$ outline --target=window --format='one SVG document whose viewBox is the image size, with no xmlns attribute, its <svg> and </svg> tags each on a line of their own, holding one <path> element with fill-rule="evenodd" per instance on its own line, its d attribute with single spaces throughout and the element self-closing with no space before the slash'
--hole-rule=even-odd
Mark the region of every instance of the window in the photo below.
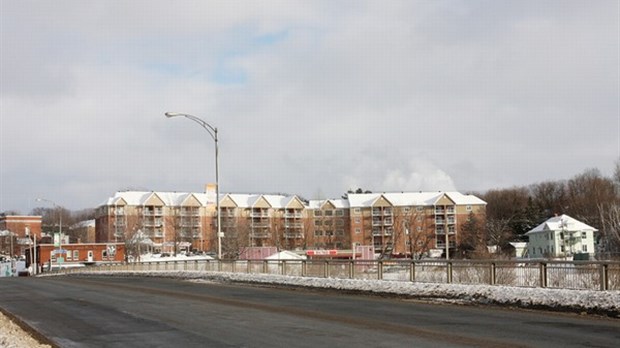
<svg viewBox="0 0 620 348">
<path fill-rule="evenodd" d="M 73 259 L 75 260 L 79 260 L 79 250 L 74 250 L 73 253 Z"/>
<path fill-rule="evenodd" d="M 355 221 L 356 225 L 357 224 L 361 223 L 361 219 L 358 217 L 356 217 L 354 221 Z"/>
<path fill-rule="evenodd" d="M 587 239 L 587 232 L 583 231 L 581 234 L 581 238 L 583 239 Z"/>
<path fill-rule="evenodd" d="M 416 209 L 416 211 L 421 212 L 423 209 L 423 207 L 421 206 L 417 206 Z"/>
<path fill-rule="evenodd" d="M 314 221 L 314 225 L 317 226 L 321 226 L 321 220 L 318 220 L 318 219 Z"/>
<path fill-rule="evenodd" d="M 421 226 L 417 226 L 416 230 L 419 232 L 423 231 L 422 230 L 422 227 Z"/>
<path fill-rule="evenodd" d="M 71 260 L 72 258 L 72 252 L 71 250 L 67 250 L 66 257 L 67 260 Z"/>
<path fill-rule="evenodd" d="M 324 212 L 325 216 L 333 216 L 333 211 L 331 210 L 327 210 Z"/>
<path fill-rule="evenodd" d="M 336 226 L 344 226 L 344 221 L 343 219 L 340 219 L 336 220 Z"/>
<path fill-rule="evenodd" d="M 582 252 L 588 252 L 587 245 L 585 244 L 583 245 L 582 246 Z"/>
<path fill-rule="evenodd" d="M 359 208 L 354 208 L 354 213 L 356 214 L 360 214 L 361 213 L 361 209 Z"/>
<path fill-rule="evenodd" d="M 322 236 L 323 234 L 324 233 L 320 230 L 315 230 L 314 234 L 316 235 L 314 236 Z"/>
<path fill-rule="evenodd" d="M 472 211 L 472 206 L 471 205 L 467 205 L 466 207 L 466 211 Z"/>
<path fill-rule="evenodd" d="M 339 236 L 344 236 L 344 231 L 343 229 L 339 229 L 337 230 L 336 231 L 336 235 Z"/>
<path fill-rule="evenodd" d="M 341 209 L 337 210 L 335 212 L 336 217 L 337 216 L 342 216 L 344 215 L 344 211 Z"/>
<path fill-rule="evenodd" d="M 359 228 L 355 228 L 355 232 L 356 234 L 360 234 L 361 233 L 361 229 Z"/>
<path fill-rule="evenodd" d="M 314 216 L 322 216 L 322 211 L 318 210 L 315 210 L 314 212 Z"/>
<path fill-rule="evenodd" d="M 410 207 L 404 207 L 403 210 L 404 213 L 409 213 L 410 211 Z"/>
</svg>

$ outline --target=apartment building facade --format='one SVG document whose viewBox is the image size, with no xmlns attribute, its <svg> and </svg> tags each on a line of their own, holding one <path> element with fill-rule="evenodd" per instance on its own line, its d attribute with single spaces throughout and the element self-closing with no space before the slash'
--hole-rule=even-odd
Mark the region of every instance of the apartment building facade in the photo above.
<svg viewBox="0 0 620 348">
<path fill-rule="evenodd" d="M 100 243 L 133 241 L 138 244 L 142 244 L 154 252 L 169 252 L 187 249 L 210 250 L 213 245 L 212 225 L 214 224 L 215 204 L 208 200 L 207 194 L 199 193 L 155 192 L 127 191 L 117 193 L 108 199 L 96 209 L 95 224 L 95 242 Z"/>
<path fill-rule="evenodd" d="M 346 199 L 313 200 L 306 202 L 294 195 L 232 194 L 220 195 L 222 243 L 223 254 L 227 257 L 237 257 L 244 247 L 276 247 L 283 250 L 302 250 L 351 249 L 356 245 L 373 245 L 376 254 L 407 257 L 428 254 L 431 250 L 448 251 L 455 249 L 458 244 L 460 230 L 471 214 L 483 217 L 487 203 L 474 196 L 453 192 L 420 192 L 406 193 L 349 194 Z M 151 242 L 154 251 L 168 251 L 182 243 L 189 249 L 212 251 L 217 248 L 217 209 L 213 200 L 209 201 L 206 194 L 197 193 L 143 192 L 119 192 L 109 199 L 97 209 L 96 228 L 96 242 L 119 242 L 133 237 L 138 230 Z"/>
<path fill-rule="evenodd" d="M 415 257 L 436 250 L 443 252 L 455 249 L 458 244 L 460 230 L 472 213 L 480 219 L 484 217 L 487 203 L 472 195 L 465 195 L 458 192 L 420 192 L 416 193 L 386 193 L 348 194 L 347 200 L 310 201 L 309 209 L 315 220 L 313 225 L 315 229 L 308 234 L 318 237 L 319 244 L 315 243 L 314 247 L 321 247 L 322 232 L 316 233 L 317 228 L 326 229 L 321 219 L 326 215 L 326 207 L 335 207 L 330 215 L 343 214 L 347 217 L 342 224 L 347 232 L 343 235 L 338 228 L 334 228 L 337 237 L 334 247 L 343 246 L 350 248 L 354 245 L 373 245 L 376 254 L 387 256 Z"/>
</svg>

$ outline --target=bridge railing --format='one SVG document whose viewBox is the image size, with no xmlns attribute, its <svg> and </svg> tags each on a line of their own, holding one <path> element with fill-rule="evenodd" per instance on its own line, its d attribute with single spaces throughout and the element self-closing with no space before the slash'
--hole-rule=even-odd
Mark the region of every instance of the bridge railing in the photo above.
<svg viewBox="0 0 620 348">
<path fill-rule="evenodd" d="M 67 273 L 79 272 L 85 269 L 92 271 L 174 271 L 223 272 L 257 274 L 274 274 L 288 276 L 315 277 L 347 279 L 371 279 L 387 281 L 403 281 L 427 283 L 481 284 L 523 287 L 600 290 L 620 290 L 620 261 L 566 261 L 544 260 L 184 260 L 180 261 L 168 261 L 120 263 L 108 263 L 95 265 L 84 268 L 67 268 L 57 271 Z"/>
</svg>

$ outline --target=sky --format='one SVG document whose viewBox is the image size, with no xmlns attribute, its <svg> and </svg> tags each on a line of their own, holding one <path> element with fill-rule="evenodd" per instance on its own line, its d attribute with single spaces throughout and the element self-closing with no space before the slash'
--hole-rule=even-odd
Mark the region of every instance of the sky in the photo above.
<svg viewBox="0 0 620 348">
<path fill-rule="evenodd" d="M 184 117 L 166 118 L 164 112 L 179 112 L 197 116 L 218 129 L 220 192 L 297 194 L 307 199 L 339 198 L 346 190 L 360 187 L 375 192 L 416 191 L 449 191 L 474 192 L 567 179 L 595 167 L 608 177 L 620 153 L 620 14 L 618 1 L 409 0 L 403 1 L 20 1 L 0 0 L 0 211 L 15 210 L 27 214 L 32 208 L 45 205 L 34 200 L 41 197 L 73 210 L 96 207 L 119 190 L 203 192 L 206 183 L 215 182 L 215 142 L 201 126 Z"/>
</svg>

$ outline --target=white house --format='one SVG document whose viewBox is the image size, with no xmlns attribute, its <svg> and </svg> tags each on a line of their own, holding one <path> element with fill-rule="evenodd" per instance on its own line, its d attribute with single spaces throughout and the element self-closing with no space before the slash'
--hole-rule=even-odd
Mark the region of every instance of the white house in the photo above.
<svg viewBox="0 0 620 348">
<path fill-rule="evenodd" d="M 567 215 L 563 215 L 550 218 L 525 234 L 529 237 L 528 250 L 529 258 L 558 257 L 571 257 L 577 254 L 594 254 L 594 232 L 598 230 Z"/>
</svg>

